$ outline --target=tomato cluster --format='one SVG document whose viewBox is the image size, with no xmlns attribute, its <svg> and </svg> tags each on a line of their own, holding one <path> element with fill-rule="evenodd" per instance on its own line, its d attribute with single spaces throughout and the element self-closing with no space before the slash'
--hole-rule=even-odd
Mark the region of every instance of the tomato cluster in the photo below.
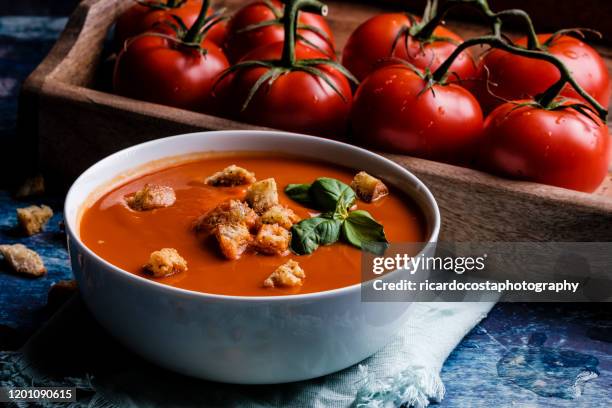
<svg viewBox="0 0 612 408">
<path fill-rule="evenodd" d="M 352 138 L 362 144 L 393 153 L 401 153 L 478 168 L 508 177 L 537 182 L 588 192 L 595 191 L 607 174 L 610 161 L 610 135 L 604 120 L 610 96 L 610 82 L 605 62 L 595 50 L 565 30 L 554 34 L 532 35 L 533 46 L 524 38 L 511 42 L 500 35 L 483 37 L 480 43 L 492 45 L 491 49 L 476 58 L 460 45 L 462 41 L 457 35 L 438 25 L 429 38 L 422 38 L 412 28 L 419 22 L 402 14 L 384 14 L 371 18 L 356 29 L 349 38 L 343 54 L 343 62 L 362 81 L 355 93 L 351 116 Z"/>
<path fill-rule="evenodd" d="M 135 5 L 124 12 L 116 21 L 115 40 L 119 50 L 115 66 L 113 82 L 115 92 L 121 95 L 152 102 L 224 116 L 259 125 L 331 137 L 342 137 L 346 134 L 352 98 L 351 75 L 335 62 L 336 54 L 333 34 L 323 15 L 328 8 L 316 0 L 257 0 L 247 4 L 238 10 L 227 20 L 220 18 L 209 6 L 209 1 L 195 0 L 146 0 Z"/>
<path fill-rule="evenodd" d="M 127 10 L 117 19 L 115 37 L 119 51 L 114 72 L 114 87 L 117 94 L 157 103 L 214 114 L 262 126 L 334 138 L 345 138 L 377 149 L 484 169 L 502 175 L 584 191 L 594 191 L 607 173 L 610 156 L 609 137 L 602 112 L 610 99 L 610 81 L 604 60 L 593 48 L 569 31 L 529 36 L 512 42 L 500 33 L 482 39 L 492 48 L 476 57 L 467 46 L 479 44 L 473 39 L 465 41 L 441 23 L 444 11 L 437 11 L 431 2 L 421 19 L 405 13 L 385 13 L 366 20 L 349 36 L 339 64 L 334 36 L 326 20 L 326 7 L 317 0 L 255 0 L 243 6 L 226 20 L 204 0 L 145 0 Z M 497 19 L 484 0 L 473 3 L 484 5 L 484 15 Z"/>
</svg>

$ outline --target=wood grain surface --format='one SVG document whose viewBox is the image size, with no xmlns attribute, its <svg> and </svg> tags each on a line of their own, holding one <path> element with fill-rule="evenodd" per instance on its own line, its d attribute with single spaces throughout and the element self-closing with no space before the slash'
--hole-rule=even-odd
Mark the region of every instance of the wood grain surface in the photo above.
<svg viewBox="0 0 612 408">
<path fill-rule="evenodd" d="M 121 0 L 84 0 L 73 13 L 64 32 L 48 56 L 24 83 L 20 100 L 19 126 L 24 138 L 37 146 L 39 163 L 46 175 L 65 187 L 87 167 L 103 157 L 122 148 L 160 137 L 200 130 L 262 129 L 252 125 L 179 109 L 134 100 L 110 94 L 105 89 L 103 78 L 108 65 L 103 59 L 109 53 L 104 51 L 105 40 L 116 16 L 133 3 Z M 608 178 L 596 194 L 587 194 L 533 183 L 510 181 L 477 171 L 399 155 L 387 155 L 422 178 L 433 191 L 441 207 L 444 221 L 443 239 L 470 240 L 525 240 L 606 241 L 612 238 L 612 177 Z M 361 22 L 381 10 L 372 3 L 329 1 L 329 18 L 340 50 L 350 33 Z M 451 27 L 465 36 L 481 32 L 483 28 L 463 22 L 450 22 Z M 244 3 L 239 0 L 218 1 L 231 10 Z M 599 45 L 600 51 L 607 57 L 611 56 L 610 49 Z M 612 68 L 612 59 L 608 59 L 608 67 Z"/>
</svg>

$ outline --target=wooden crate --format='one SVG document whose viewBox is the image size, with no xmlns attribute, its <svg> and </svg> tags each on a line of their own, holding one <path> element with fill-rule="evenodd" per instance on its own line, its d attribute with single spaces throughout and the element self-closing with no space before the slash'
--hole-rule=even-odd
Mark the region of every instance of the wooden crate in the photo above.
<svg viewBox="0 0 612 408">
<path fill-rule="evenodd" d="M 99 83 L 104 41 L 116 16 L 133 3 L 125 0 L 84 0 L 73 13 L 64 32 L 48 56 L 24 83 L 20 103 L 20 129 L 26 137 L 37 145 L 40 165 L 49 178 L 68 183 L 95 161 L 122 148 L 160 137 L 199 130 L 258 129 L 251 125 L 193 112 L 125 98 L 103 91 Z M 596 194 L 587 194 L 539 184 L 506 180 L 473 170 L 400 155 L 386 155 L 416 174 L 431 188 L 439 203 L 443 214 L 443 239 L 514 241 L 525 240 L 612 241 L 612 179 L 610 175 Z M 366 18 L 381 11 L 377 7 L 364 3 L 329 1 L 329 17 L 340 50 L 351 31 Z M 450 23 L 452 28 L 465 35 L 473 35 L 483 29 L 463 23 Z M 230 10 L 244 3 L 240 0 L 220 1 Z M 602 47 L 601 51 L 607 58 L 611 55 L 610 50 Z"/>
</svg>

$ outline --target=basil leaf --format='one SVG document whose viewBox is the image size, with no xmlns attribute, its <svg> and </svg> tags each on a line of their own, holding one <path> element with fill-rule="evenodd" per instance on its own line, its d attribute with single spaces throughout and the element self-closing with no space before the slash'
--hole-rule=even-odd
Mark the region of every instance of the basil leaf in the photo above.
<svg viewBox="0 0 612 408">
<path fill-rule="evenodd" d="M 311 184 L 290 184 L 286 186 L 284 191 L 291 199 L 303 205 L 311 208 L 314 204 L 309 192 Z"/>
<path fill-rule="evenodd" d="M 332 244 L 336 242 L 340 239 L 340 235 L 342 222 L 341 220 L 333 219 L 326 219 L 318 225 L 316 229 L 319 235 L 319 245 L 328 245 Z"/>
<path fill-rule="evenodd" d="M 356 210 L 349 213 L 342 226 L 342 233 L 345 240 L 351 244 L 359 248 L 362 248 L 362 244 L 369 242 L 387 242 L 385 235 L 383 226 L 376 221 L 367 211 L 361 210 Z"/>
<path fill-rule="evenodd" d="M 337 242 L 339 238 L 342 222 L 336 219 L 319 217 L 315 217 L 303 220 L 292 226 L 292 234 L 291 249 L 298 255 L 309 254 L 316 250 L 321 245 L 327 245 Z"/>
<path fill-rule="evenodd" d="M 317 209 L 324 211 L 332 211 L 336 210 L 338 203 L 343 201 L 345 209 L 351 207 L 355 201 L 356 197 L 355 193 L 351 187 L 341 181 L 331 178 L 322 177 L 315 180 L 312 184 L 309 190 L 310 195 L 314 201 Z"/>
</svg>

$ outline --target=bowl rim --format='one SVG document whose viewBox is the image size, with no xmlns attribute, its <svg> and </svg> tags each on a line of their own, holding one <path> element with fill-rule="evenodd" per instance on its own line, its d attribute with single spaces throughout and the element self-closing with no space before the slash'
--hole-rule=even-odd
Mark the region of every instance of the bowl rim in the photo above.
<svg viewBox="0 0 612 408">
<path fill-rule="evenodd" d="M 111 160 L 121 155 L 130 155 L 141 149 L 168 143 L 178 139 L 203 137 L 217 135 L 225 135 L 230 138 L 237 133 L 243 134 L 276 136 L 300 139 L 306 139 L 310 142 L 334 145 L 341 149 L 346 149 L 366 155 L 383 162 L 385 166 L 390 166 L 412 181 L 417 186 L 411 194 L 421 194 L 433 215 L 432 225 L 424 249 L 429 245 L 437 241 L 441 223 L 441 217 L 437 201 L 427 186 L 411 172 L 398 164 L 376 153 L 361 147 L 338 141 L 315 136 L 279 131 L 251 130 L 224 130 L 220 131 L 203 131 L 181 134 L 155 139 L 128 147 L 104 157 L 89 167 L 73 182 L 66 195 L 63 208 L 65 227 L 71 245 L 76 244 L 80 250 L 110 271 L 135 284 L 163 293 L 187 296 L 196 298 L 220 301 L 276 302 L 303 301 L 332 297 L 360 289 L 363 282 L 339 288 L 322 291 L 300 294 L 265 296 L 244 296 L 217 294 L 181 288 L 169 285 L 139 276 L 114 265 L 97 254 L 83 243 L 79 236 L 75 233 L 76 229 L 71 219 L 66 216 L 68 207 L 80 184 L 106 162 Z M 82 204 L 77 203 L 76 208 L 81 208 Z M 300 157 L 300 153 L 296 153 L 296 157 Z M 130 182 L 128 178 L 124 183 Z"/>
</svg>

